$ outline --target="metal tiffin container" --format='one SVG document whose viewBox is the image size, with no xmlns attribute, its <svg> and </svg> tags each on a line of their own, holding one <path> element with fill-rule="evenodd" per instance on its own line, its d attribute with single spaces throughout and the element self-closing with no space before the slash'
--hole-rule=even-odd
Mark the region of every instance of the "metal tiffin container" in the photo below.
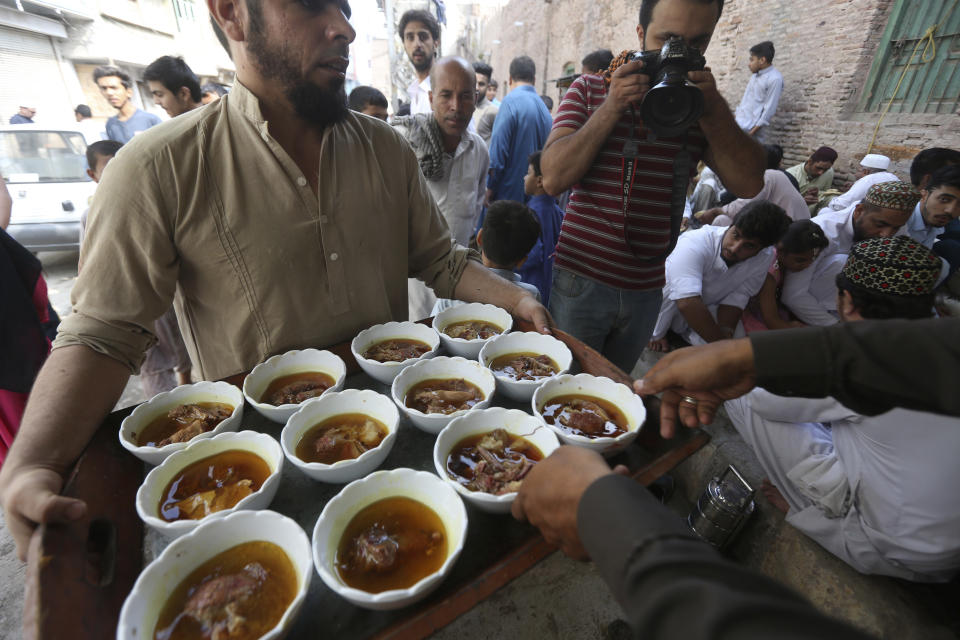
<svg viewBox="0 0 960 640">
<path fill-rule="evenodd" d="M 734 539 L 755 509 L 754 495 L 755 491 L 736 468 L 731 465 L 719 476 L 712 479 L 687 518 L 688 525 L 700 537 L 719 549 L 723 548 Z"/>
</svg>

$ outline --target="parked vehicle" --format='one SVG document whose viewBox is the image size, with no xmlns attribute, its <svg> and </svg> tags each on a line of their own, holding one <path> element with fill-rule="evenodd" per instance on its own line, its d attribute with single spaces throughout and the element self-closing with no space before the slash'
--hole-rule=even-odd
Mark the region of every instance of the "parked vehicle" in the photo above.
<svg viewBox="0 0 960 640">
<path fill-rule="evenodd" d="M 81 131 L 34 124 L 33 125 L 0 125 L 0 173 L 7 182 L 13 205 L 8 233 L 32 251 L 69 250 L 79 248 L 80 217 L 87 207 L 96 185 L 86 173 L 86 143 Z"/>
</svg>

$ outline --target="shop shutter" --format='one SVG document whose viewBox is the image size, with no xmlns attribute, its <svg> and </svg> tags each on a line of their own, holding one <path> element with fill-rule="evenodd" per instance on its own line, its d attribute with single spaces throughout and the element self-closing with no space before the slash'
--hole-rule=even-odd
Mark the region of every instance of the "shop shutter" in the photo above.
<svg viewBox="0 0 960 640">
<path fill-rule="evenodd" d="M 960 105 L 960 4 L 955 0 L 897 0 L 894 7 L 867 82 L 861 106 L 863 111 L 879 113 L 894 96 L 889 113 L 952 114 Z M 933 58 L 925 63 L 920 60 L 930 42 L 922 39 L 930 26 L 939 25 L 932 37 L 935 47 L 935 56 L 932 47 L 927 49 L 927 56 Z M 910 67 L 904 75 L 904 67 L 909 63 Z"/>
</svg>

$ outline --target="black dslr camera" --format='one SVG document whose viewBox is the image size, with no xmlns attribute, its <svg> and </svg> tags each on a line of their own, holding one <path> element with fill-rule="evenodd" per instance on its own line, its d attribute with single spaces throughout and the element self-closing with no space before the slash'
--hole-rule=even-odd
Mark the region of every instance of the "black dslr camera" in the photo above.
<svg viewBox="0 0 960 640">
<path fill-rule="evenodd" d="M 701 90 L 687 80 L 688 71 L 704 70 L 706 61 L 700 51 L 687 45 L 681 37 L 674 36 L 667 41 L 660 51 L 636 52 L 630 59 L 643 61 L 642 73 L 650 76 L 652 86 L 646 94 L 641 104 L 641 116 L 645 126 L 661 137 L 675 136 L 684 132 L 699 119 L 703 111 L 703 96 Z"/>
</svg>

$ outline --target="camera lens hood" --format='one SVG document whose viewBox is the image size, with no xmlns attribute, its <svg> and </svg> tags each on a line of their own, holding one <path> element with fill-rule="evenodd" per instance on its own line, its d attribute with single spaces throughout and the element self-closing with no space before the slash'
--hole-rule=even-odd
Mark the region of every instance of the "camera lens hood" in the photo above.
<svg viewBox="0 0 960 640">
<path fill-rule="evenodd" d="M 677 82 L 667 79 L 651 88 L 644 97 L 641 106 L 641 117 L 645 127 L 660 137 L 668 137 L 682 134 L 699 120 L 703 112 L 704 102 L 701 90 L 687 81 Z"/>
</svg>

